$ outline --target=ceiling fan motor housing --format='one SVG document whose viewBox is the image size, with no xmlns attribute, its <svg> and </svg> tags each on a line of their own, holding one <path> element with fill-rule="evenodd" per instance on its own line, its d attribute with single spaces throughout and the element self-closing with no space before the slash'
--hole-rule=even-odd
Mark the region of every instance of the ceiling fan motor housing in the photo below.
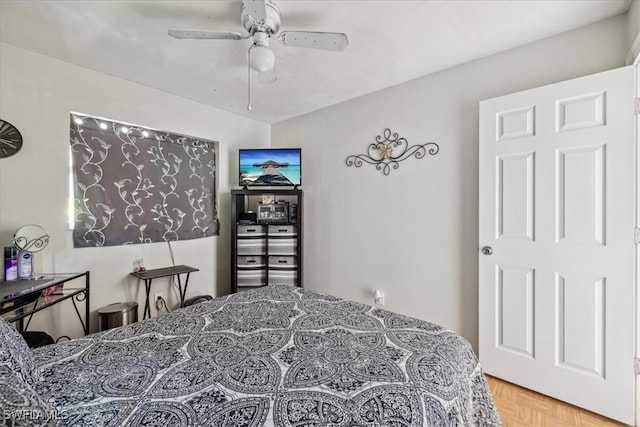
<svg viewBox="0 0 640 427">
<path fill-rule="evenodd" d="M 241 17 L 242 24 L 249 34 L 253 35 L 256 32 L 266 32 L 269 36 L 274 34 L 279 30 L 281 22 L 280 11 L 274 2 L 270 0 L 266 0 L 264 4 L 266 11 L 266 16 L 264 22 L 252 15 L 250 10 L 246 5 L 244 1 L 243 3 Z"/>
<path fill-rule="evenodd" d="M 260 31 L 258 31 L 254 33 L 253 38 L 253 44 L 256 46 L 268 47 L 269 43 L 269 37 L 267 33 Z"/>
</svg>

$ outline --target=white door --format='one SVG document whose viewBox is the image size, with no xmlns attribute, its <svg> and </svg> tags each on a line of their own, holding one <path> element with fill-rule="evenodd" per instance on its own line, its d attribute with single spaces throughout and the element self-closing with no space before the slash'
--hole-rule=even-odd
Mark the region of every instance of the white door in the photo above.
<svg viewBox="0 0 640 427">
<path fill-rule="evenodd" d="M 479 253 L 479 357 L 486 373 L 629 424 L 635 421 L 635 380 L 634 369 L 635 335 L 635 246 L 634 242 L 635 208 L 634 88 L 632 66 L 480 102 Z"/>
</svg>

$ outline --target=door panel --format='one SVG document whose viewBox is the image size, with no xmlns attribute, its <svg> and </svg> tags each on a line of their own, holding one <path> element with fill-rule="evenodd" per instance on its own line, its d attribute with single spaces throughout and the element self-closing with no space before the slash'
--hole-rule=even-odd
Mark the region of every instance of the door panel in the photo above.
<svg viewBox="0 0 640 427">
<path fill-rule="evenodd" d="M 556 204 L 558 212 L 556 228 L 558 241 L 567 240 L 569 244 L 584 244 L 605 245 L 606 214 L 604 197 L 605 183 L 605 158 L 606 146 L 601 146 L 581 147 L 558 150 L 556 183 L 558 183 Z"/>
<path fill-rule="evenodd" d="M 557 100 L 556 116 L 557 132 L 576 130 L 577 129 L 601 126 L 605 126 L 605 115 L 604 108 L 605 104 L 604 100 L 605 96 L 605 91 L 597 93 L 580 95 L 570 98 Z"/>
<path fill-rule="evenodd" d="M 498 157 L 497 178 L 499 185 L 497 197 L 498 205 L 498 213 L 497 222 L 498 237 L 515 238 L 534 240 L 534 199 L 533 195 L 534 181 L 533 177 L 534 167 L 534 153 L 521 153 Z"/>
<path fill-rule="evenodd" d="M 514 352 L 522 356 L 530 358 L 534 358 L 534 315 L 533 311 L 535 287 L 533 270 L 524 268 L 500 266 L 497 273 L 497 288 L 496 293 L 499 299 L 498 306 L 500 311 L 497 315 L 498 325 L 498 347 L 504 350 Z"/>
<path fill-rule="evenodd" d="M 479 353 L 485 372 L 630 424 L 634 423 L 635 379 L 633 364 L 635 336 L 634 286 L 635 166 L 633 98 L 633 68 L 628 67 L 480 102 L 480 186 L 479 245 L 493 247 L 492 255 L 479 254 L 480 292 Z"/>
<path fill-rule="evenodd" d="M 557 328 L 556 335 L 558 339 L 557 348 L 557 366 L 567 369 L 573 369 L 605 379 L 604 372 L 604 317 L 605 309 L 604 305 L 605 285 L 604 278 L 592 278 L 579 275 L 566 276 L 556 273 L 556 322 Z"/>
</svg>

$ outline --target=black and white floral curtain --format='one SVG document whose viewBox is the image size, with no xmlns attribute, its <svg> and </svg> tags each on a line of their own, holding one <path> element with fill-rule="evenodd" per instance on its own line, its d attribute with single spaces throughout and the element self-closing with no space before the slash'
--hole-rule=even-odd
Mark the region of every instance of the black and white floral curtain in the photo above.
<svg viewBox="0 0 640 427">
<path fill-rule="evenodd" d="M 193 239 L 219 235 L 216 186 L 216 143 L 212 141 L 126 124 L 80 114 L 72 113 L 70 117 L 70 140 L 73 166 L 74 190 L 74 247 L 95 247 Z"/>
</svg>

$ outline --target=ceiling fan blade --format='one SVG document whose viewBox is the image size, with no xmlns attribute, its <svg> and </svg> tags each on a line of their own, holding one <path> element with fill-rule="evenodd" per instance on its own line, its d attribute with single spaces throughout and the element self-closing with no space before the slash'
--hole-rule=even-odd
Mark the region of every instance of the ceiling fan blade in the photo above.
<svg viewBox="0 0 640 427">
<path fill-rule="evenodd" d="M 334 51 L 343 51 L 349 44 L 346 34 L 340 33 L 318 32 L 294 31 L 287 31 L 280 33 L 276 38 L 285 45 L 288 46 L 319 49 Z"/>
<path fill-rule="evenodd" d="M 242 34 L 235 32 L 215 32 L 209 31 L 187 30 L 179 30 L 169 29 L 168 34 L 173 37 L 180 39 L 209 39 L 232 40 L 239 40 L 248 38 L 250 36 L 243 36 Z"/>
<path fill-rule="evenodd" d="M 265 0 L 243 0 L 243 5 L 245 9 L 249 16 L 253 18 L 256 22 L 262 25 L 265 23 L 267 14 Z"/>
</svg>

